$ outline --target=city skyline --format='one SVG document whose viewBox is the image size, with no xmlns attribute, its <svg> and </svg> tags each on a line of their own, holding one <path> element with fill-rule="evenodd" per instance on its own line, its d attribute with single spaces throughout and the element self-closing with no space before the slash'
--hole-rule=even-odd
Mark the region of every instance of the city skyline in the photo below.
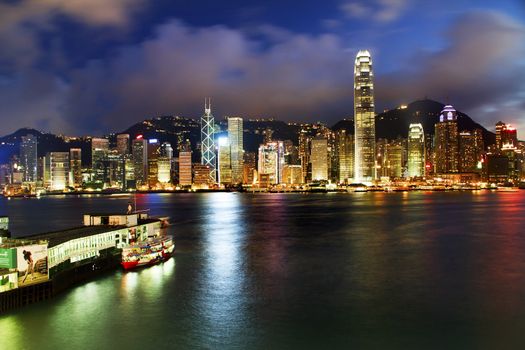
<svg viewBox="0 0 525 350">
<path fill-rule="evenodd" d="M 37 8 L 31 0 L 0 4 L 0 38 L 4 46 L 0 58 L 0 116 L 4 122 L 4 134 L 26 126 L 57 133 L 90 134 L 117 131 L 120 123 L 130 124 L 151 116 L 173 114 L 195 116 L 200 115 L 202 96 L 213 96 L 216 115 L 238 115 L 245 118 L 268 117 L 284 120 L 324 121 L 330 124 L 340 119 L 352 117 L 352 63 L 355 53 L 362 48 L 370 49 L 376 65 L 376 102 L 378 111 L 425 97 L 453 104 L 488 127 L 501 119 L 522 129 L 525 20 L 523 4 L 519 1 L 480 1 L 475 8 L 465 2 L 427 2 L 423 5 L 408 1 L 332 1 L 321 7 L 310 1 L 303 3 L 301 15 L 289 21 L 293 3 L 256 3 L 247 7 L 236 1 L 220 4 L 197 4 L 182 11 L 162 1 L 150 5 L 138 0 L 121 0 L 108 4 L 98 1 L 94 10 L 82 5 L 82 1 L 67 6 L 58 2 L 48 2 Z"/>
<path fill-rule="evenodd" d="M 525 320 L 525 0 L 225 0 L 0 0 L 0 330 L 3 349 L 143 349 L 418 349 L 523 348 Z"/>
</svg>

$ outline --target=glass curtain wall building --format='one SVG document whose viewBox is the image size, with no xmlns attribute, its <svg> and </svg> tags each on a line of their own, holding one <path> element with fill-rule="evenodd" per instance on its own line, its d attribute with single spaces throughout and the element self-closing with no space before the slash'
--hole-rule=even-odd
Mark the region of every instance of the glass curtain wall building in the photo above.
<svg viewBox="0 0 525 350">
<path fill-rule="evenodd" d="M 356 182 L 371 181 L 376 178 L 375 155 L 375 118 L 374 95 L 372 60 L 369 52 L 365 50 L 358 52 L 355 62 L 354 73 L 354 110 L 355 132 L 355 156 L 354 177 Z"/>
<path fill-rule="evenodd" d="M 425 177 L 425 143 L 424 132 L 423 127 L 421 123 L 409 124 L 408 145 L 408 177 Z"/>
</svg>

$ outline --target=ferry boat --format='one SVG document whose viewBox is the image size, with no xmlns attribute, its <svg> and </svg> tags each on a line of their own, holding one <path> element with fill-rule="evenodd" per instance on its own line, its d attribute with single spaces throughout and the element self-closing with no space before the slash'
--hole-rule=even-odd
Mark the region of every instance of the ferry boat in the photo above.
<svg viewBox="0 0 525 350">
<path fill-rule="evenodd" d="M 150 266 L 167 260 L 173 255 L 174 247 L 173 238 L 170 236 L 162 236 L 155 238 L 151 238 L 147 240 L 131 244 L 123 248 L 121 264 L 125 270 L 128 270 L 144 266 Z"/>
<path fill-rule="evenodd" d="M 497 189 L 498 192 L 515 192 L 519 191 L 519 189 L 518 187 L 502 186 L 498 186 Z"/>
</svg>

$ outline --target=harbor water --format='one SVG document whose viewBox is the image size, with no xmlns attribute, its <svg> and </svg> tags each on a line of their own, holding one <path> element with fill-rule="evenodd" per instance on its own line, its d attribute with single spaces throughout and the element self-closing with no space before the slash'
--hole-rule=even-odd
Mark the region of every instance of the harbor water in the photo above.
<svg viewBox="0 0 525 350">
<path fill-rule="evenodd" d="M 150 210 L 150 215 L 169 216 L 176 246 L 174 257 L 164 263 L 136 271 L 114 271 L 72 288 L 49 300 L 0 315 L 0 349 L 309 349 L 351 348 L 390 349 L 487 349 L 524 348 L 525 338 L 525 191 L 500 193 L 487 191 L 441 192 L 290 194 L 196 193 L 180 194 L 142 194 L 136 196 L 137 208 Z M 133 197 L 105 196 L 54 196 L 28 199 L 0 199 L 0 215 L 9 215 L 11 232 L 16 236 L 80 226 L 83 213 L 124 211 Z"/>
</svg>

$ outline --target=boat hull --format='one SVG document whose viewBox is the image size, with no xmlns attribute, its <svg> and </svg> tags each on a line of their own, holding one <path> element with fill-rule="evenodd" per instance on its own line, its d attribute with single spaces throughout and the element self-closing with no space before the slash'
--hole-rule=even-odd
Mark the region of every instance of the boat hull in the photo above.
<svg viewBox="0 0 525 350">
<path fill-rule="evenodd" d="M 172 253 L 163 253 L 161 257 L 157 256 L 157 257 L 149 260 L 143 261 L 122 261 L 121 263 L 122 267 L 126 270 L 130 270 L 139 268 L 144 267 L 155 265 L 159 263 L 163 262 L 169 259 L 174 254 Z"/>
<path fill-rule="evenodd" d="M 123 249 L 121 265 L 125 270 L 130 270 L 142 267 L 151 266 L 168 260 L 173 254 L 174 250 L 174 246 L 171 239 L 165 239 L 158 240 L 153 240 L 129 246 Z"/>
</svg>

